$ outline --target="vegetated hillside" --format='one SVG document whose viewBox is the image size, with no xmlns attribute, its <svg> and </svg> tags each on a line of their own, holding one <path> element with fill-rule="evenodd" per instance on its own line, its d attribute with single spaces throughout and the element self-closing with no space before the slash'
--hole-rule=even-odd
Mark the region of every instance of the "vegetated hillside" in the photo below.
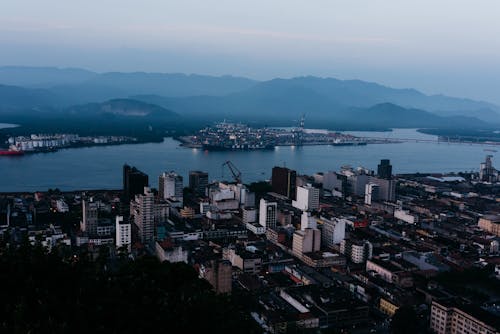
<svg viewBox="0 0 500 334">
<path fill-rule="evenodd" d="M 21 124 L 18 128 L 5 129 L 1 132 L 7 132 L 12 135 L 20 134 L 44 132 L 52 133 L 56 132 L 77 133 L 83 135 L 120 135 L 137 137 L 141 140 L 151 140 L 158 141 L 168 134 L 179 133 L 192 131 L 197 125 L 186 124 L 178 114 L 156 105 L 129 99 L 118 99 L 99 103 L 94 103 L 79 105 L 61 109 L 47 108 L 38 108 L 1 114 L 0 118 L 3 122 Z"/>
<path fill-rule="evenodd" d="M 96 117 L 96 116 L 109 118 L 113 117 L 118 118 L 134 118 L 134 120 L 138 120 L 142 118 L 147 119 L 170 119 L 180 116 L 176 113 L 159 106 L 141 101 L 130 99 L 115 99 L 99 103 L 92 103 L 70 107 L 63 111 L 73 117 Z"/>
<path fill-rule="evenodd" d="M 0 85 L 0 113 L 5 112 L 42 106 L 53 106 L 58 105 L 58 101 L 57 96 L 45 89 L 32 89 L 15 86 L 5 85 Z"/>
<path fill-rule="evenodd" d="M 103 248 L 96 262 L 90 262 L 86 253 L 76 256 L 62 248 L 47 255 L 41 247 L 22 246 L 18 248 L 3 246 L 0 253 L 0 291 L 2 296 L 0 329 L 2 333 L 193 333 L 199 331 L 200 325 L 207 333 L 258 333 L 256 324 L 242 306 L 242 301 L 234 297 L 215 295 L 207 282 L 199 279 L 194 269 L 186 264 L 159 263 L 156 258 L 144 258 L 131 261 L 124 257 L 113 260 L 108 258 L 109 251 Z"/>
</svg>

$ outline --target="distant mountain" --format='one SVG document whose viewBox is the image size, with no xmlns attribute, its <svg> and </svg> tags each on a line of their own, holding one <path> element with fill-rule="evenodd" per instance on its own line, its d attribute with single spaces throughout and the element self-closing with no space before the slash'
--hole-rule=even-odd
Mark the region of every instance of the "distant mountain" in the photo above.
<svg viewBox="0 0 500 334">
<path fill-rule="evenodd" d="M 426 95 L 414 89 L 397 89 L 388 87 L 373 83 L 357 80 L 340 80 L 332 78 L 321 78 L 309 76 L 310 77 L 300 77 L 289 79 L 276 79 L 258 84 L 264 86 L 267 90 L 280 91 L 288 87 L 302 88 L 320 94 L 331 101 L 337 106 L 368 107 L 382 103 L 391 103 L 402 106 L 406 108 L 414 108 L 426 110 L 444 116 L 459 115 L 477 117 L 487 121 L 492 121 L 500 123 L 500 107 L 490 103 L 465 99 L 449 97 L 442 95 Z M 254 89 L 260 89 L 257 85 Z"/>
<path fill-rule="evenodd" d="M 337 104 L 324 96 L 312 91 L 300 89 L 293 86 L 272 94 L 266 89 L 255 88 L 245 94 L 237 93 L 223 97 L 209 97 L 167 98 L 156 96 L 136 96 L 135 99 L 157 104 L 176 111 L 185 117 L 212 120 L 229 119 L 234 121 L 253 122 L 259 122 L 265 124 L 295 125 L 301 114 L 306 113 L 306 125 L 314 127 L 325 127 L 333 129 L 384 129 L 396 127 L 427 128 L 490 128 L 490 124 L 476 118 L 464 116 L 440 116 L 426 111 L 413 108 L 406 108 L 390 103 L 381 103 L 367 108 L 342 106 Z"/>
<path fill-rule="evenodd" d="M 453 98 L 439 95 L 429 96 L 412 89 L 395 89 L 371 83 L 355 80 L 340 80 L 329 78 L 325 79 L 314 77 L 302 77 L 290 79 L 276 79 L 259 83 L 248 89 L 230 94 L 222 97 L 204 96 L 181 98 L 166 98 L 159 96 L 146 95 L 137 97 L 138 99 L 155 103 L 166 106 L 183 114 L 221 115 L 225 117 L 240 116 L 244 114 L 251 116 L 265 116 L 269 118 L 285 117 L 292 118 L 304 113 L 315 118 L 327 118 L 340 111 L 355 108 L 368 108 L 376 104 L 390 103 L 401 106 L 407 109 L 419 109 L 429 111 L 438 116 L 457 116 L 472 117 L 500 125 L 500 107 L 489 103 L 464 99 Z"/>
<path fill-rule="evenodd" d="M 0 67 L 0 84 L 18 86 L 41 88 L 48 88 L 57 85 L 66 84 L 74 84 L 83 82 L 99 74 L 82 69 L 74 68 L 39 67 L 3 66 L 5 67 Z"/>
<path fill-rule="evenodd" d="M 220 77 L 191 74 L 192 75 L 180 74 L 148 73 L 141 72 L 129 73 L 123 73 L 115 72 L 101 74 L 86 81 L 83 85 L 94 85 L 112 87 L 128 92 L 130 95 L 147 94 L 153 94 L 171 97 L 180 97 L 202 95 L 220 96 L 248 89 L 256 84 L 256 81 L 245 78 L 229 76 L 220 76 Z"/>
<path fill-rule="evenodd" d="M 275 79 L 261 82 L 243 78 L 228 76 L 213 76 L 138 72 L 132 73 L 124 73 L 114 72 L 101 74 L 77 69 L 71 69 L 20 67 L 0 67 L 0 111 L 47 107 L 62 109 L 70 106 L 91 103 L 99 103 L 113 99 L 130 98 L 162 106 L 181 115 L 190 117 L 250 119 L 265 122 L 292 122 L 304 113 L 309 121 L 325 121 L 336 122 L 341 120 L 363 122 L 368 121 L 375 112 L 354 118 L 354 114 L 377 105 L 388 103 L 400 106 L 405 110 L 428 111 L 436 116 L 450 117 L 460 124 L 466 116 L 475 125 L 474 118 L 493 124 L 500 124 L 500 107 L 486 102 L 449 97 L 441 95 L 426 95 L 414 89 L 396 89 L 373 83 L 357 80 L 340 80 L 332 78 L 302 77 L 287 79 Z M 13 83 L 24 87 L 12 87 Z M 426 113 L 424 119 L 431 119 Z M 408 117 L 414 114 L 408 111 Z"/>
<path fill-rule="evenodd" d="M 337 118 L 338 121 L 353 122 L 354 120 L 360 124 L 371 125 L 375 124 L 380 126 L 384 125 L 389 128 L 401 127 L 408 128 L 486 128 L 490 125 L 476 118 L 461 116 L 454 116 L 444 117 L 433 114 L 429 112 L 417 109 L 409 109 L 390 103 L 383 103 L 367 108 L 354 108 L 346 112 L 340 114 Z"/>
</svg>

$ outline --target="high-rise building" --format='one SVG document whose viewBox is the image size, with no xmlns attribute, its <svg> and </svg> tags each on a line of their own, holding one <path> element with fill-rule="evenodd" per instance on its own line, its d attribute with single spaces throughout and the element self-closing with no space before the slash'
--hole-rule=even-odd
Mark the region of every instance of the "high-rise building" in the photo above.
<svg viewBox="0 0 500 334">
<path fill-rule="evenodd" d="M 232 290 L 232 265 L 230 261 L 226 260 L 211 260 L 200 266 L 200 277 L 206 279 L 212 286 L 216 293 L 223 293 L 230 294 Z"/>
<path fill-rule="evenodd" d="M 115 223 L 115 234 L 116 232 L 115 244 L 117 249 L 122 247 L 126 247 L 128 251 L 129 253 L 131 249 L 131 241 L 132 237 L 131 224 L 127 222 L 124 222 L 123 216 L 116 216 Z"/>
<path fill-rule="evenodd" d="M 396 181 L 393 179 L 385 179 L 377 177 L 370 177 L 369 182 L 369 183 L 378 185 L 377 199 L 381 201 L 387 201 L 394 202 L 396 199 Z"/>
<path fill-rule="evenodd" d="M 329 172 L 323 175 L 323 189 L 334 192 L 341 193 L 342 195 L 346 195 L 348 190 L 348 183 L 347 176 L 336 172 Z"/>
<path fill-rule="evenodd" d="M 189 174 L 189 188 L 194 191 L 197 195 L 205 196 L 207 185 L 208 187 L 208 173 L 200 171 L 190 171 Z"/>
<path fill-rule="evenodd" d="M 92 236 L 94 236 L 97 234 L 98 222 L 98 203 L 93 201 L 93 198 L 88 199 L 82 199 L 82 221 L 80 226 L 82 231 L 87 233 Z"/>
<path fill-rule="evenodd" d="M 321 242 L 321 230 L 311 228 L 307 228 L 303 230 L 298 230 L 294 232 L 293 236 L 292 249 L 293 254 L 298 257 L 302 259 L 303 254 L 308 253 L 315 252 L 320 250 Z"/>
<path fill-rule="evenodd" d="M 379 198 L 379 185 L 374 183 L 367 183 L 365 189 L 365 204 L 370 205 L 373 203 L 371 202 L 377 201 Z"/>
<path fill-rule="evenodd" d="M 283 167 L 276 166 L 272 170 L 272 175 L 271 184 L 273 192 L 286 196 L 291 199 L 296 199 L 296 171 Z"/>
<path fill-rule="evenodd" d="M 264 227 L 268 228 L 272 228 L 276 227 L 277 217 L 277 203 L 275 202 L 269 202 L 265 199 L 261 199 L 260 201 L 259 214 L 259 224 Z"/>
<path fill-rule="evenodd" d="M 292 205 L 297 208 L 303 211 L 308 211 L 315 210 L 319 209 L 319 189 L 309 184 L 305 186 L 297 187 L 296 200 L 292 200 Z"/>
<path fill-rule="evenodd" d="M 491 159 L 493 155 L 487 155 L 485 161 L 486 162 L 481 163 L 480 166 L 479 177 L 480 181 L 489 182 L 496 182 L 499 178 L 499 172 L 493 167 Z"/>
<path fill-rule="evenodd" d="M 392 177 L 392 166 L 389 159 L 382 159 L 377 169 L 377 174 L 379 178 L 387 179 L 391 179 Z"/>
<path fill-rule="evenodd" d="M 130 215 L 133 216 L 135 226 L 137 227 L 139 241 L 143 243 L 149 243 L 154 241 L 155 222 L 155 218 L 154 195 L 149 187 L 145 187 L 143 194 L 136 195 L 134 200 L 130 203 Z"/>
<path fill-rule="evenodd" d="M 365 188 L 369 181 L 371 176 L 365 173 L 355 173 L 355 174 L 347 177 L 348 191 L 348 193 L 357 196 L 364 196 L 365 192 Z"/>
<path fill-rule="evenodd" d="M 320 217 L 321 234 L 321 238 L 323 246 L 330 248 L 340 244 L 345 238 L 345 233 L 346 225 L 344 219 L 336 219 L 338 218 L 329 219 L 325 217 Z"/>
<path fill-rule="evenodd" d="M 183 177 L 172 171 L 168 173 L 162 173 L 159 177 L 159 197 L 165 199 L 172 199 L 181 203 L 181 207 L 183 203 Z"/>
<path fill-rule="evenodd" d="M 132 199 L 134 199 L 135 195 L 143 193 L 144 187 L 148 187 L 148 175 L 142 172 L 136 168 L 125 164 L 123 167 L 123 189 L 125 201 L 127 202 Z"/>
</svg>

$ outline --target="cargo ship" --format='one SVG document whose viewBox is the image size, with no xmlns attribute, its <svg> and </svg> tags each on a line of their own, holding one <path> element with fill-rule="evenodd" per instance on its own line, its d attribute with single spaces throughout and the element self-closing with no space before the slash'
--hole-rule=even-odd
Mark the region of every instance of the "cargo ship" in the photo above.
<svg viewBox="0 0 500 334">
<path fill-rule="evenodd" d="M 359 141 L 340 141 L 332 143 L 329 145 L 336 146 L 360 146 L 367 145 L 367 142 Z"/>
<path fill-rule="evenodd" d="M 16 150 L 0 150 L 0 156 L 20 156 L 24 155 L 24 151 Z"/>
</svg>

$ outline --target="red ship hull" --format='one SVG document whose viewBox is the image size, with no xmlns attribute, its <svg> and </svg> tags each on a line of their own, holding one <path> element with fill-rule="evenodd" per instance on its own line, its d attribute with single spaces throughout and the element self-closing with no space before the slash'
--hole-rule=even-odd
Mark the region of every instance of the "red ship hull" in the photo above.
<svg viewBox="0 0 500 334">
<path fill-rule="evenodd" d="M 22 151 L 3 150 L 2 150 L 0 150 L 0 156 L 20 156 L 24 155 L 24 152 Z"/>
</svg>

